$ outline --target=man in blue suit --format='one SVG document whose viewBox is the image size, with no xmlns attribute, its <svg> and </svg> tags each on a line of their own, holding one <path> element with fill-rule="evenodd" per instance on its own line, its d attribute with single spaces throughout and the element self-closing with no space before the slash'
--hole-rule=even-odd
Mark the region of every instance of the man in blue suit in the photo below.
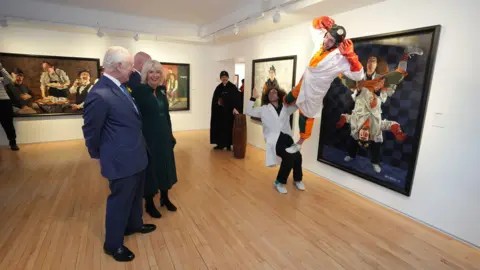
<svg viewBox="0 0 480 270">
<path fill-rule="evenodd" d="M 151 56 L 148 54 L 144 52 L 138 52 L 134 57 L 134 70 L 130 76 L 127 86 L 132 89 L 134 89 L 141 85 L 141 72 L 143 68 L 144 63 L 148 60 L 151 60 Z"/>
<path fill-rule="evenodd" d="M 135 104 L 125 86 L 133 70 L 133 60 L 131 54 L 123 47 L 112 47 L 107 50 L 103 62 L 104 74 L 87 95 L 84 105 L 84 124 L 82 128 L 87 148 L 91 157 L 100 160 L 101 174 L 109 180 L 109 187 L 112 193 L 108 196 L 106 211 L 106 232 L 104 246 L 104 251 L 118 261 L 132 261 L 135 256 L 128 248 L 123 245 L 124 235 L 129 235 L 135 233 L 148 233 L 155 230 L 157 226 L 150 224 L 143 224 L 142 215 L 142 201 L 144 186 L 145 171 L 148 162 L 146 145 L 142 133 L 141 120 Z"/>
</svg>

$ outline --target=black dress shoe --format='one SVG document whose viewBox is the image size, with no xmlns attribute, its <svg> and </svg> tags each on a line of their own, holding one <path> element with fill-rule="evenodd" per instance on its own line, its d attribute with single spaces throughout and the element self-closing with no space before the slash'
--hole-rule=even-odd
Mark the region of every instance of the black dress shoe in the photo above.
<svg viewBox="0 0 480 270">
<path fill-rule="evenodd" d="M 155 230 L 156 230 L 156 225 L 152 224 L 144 224 L 140 229 L 136 230 L 128 230 L 123 234 L 126 236 L 131 235 L 135 233 L 140 233 L 144 234 L 152 232 Z"/>
<path fill-rule="evenodd" d="M 104 245 L 104 252 L 108 255 L 112 256 L 115 260 L 121 262 L 125 262 L 132 261 L 135 257 L 134 253 L 130 251 L 127 247 L 123 246 L 119 248 L 112 250 L 107 249 Z"/>
<path fill-rule="evenodd" d="M 166 206 L 167 210 L 170 211 L 174 212 L 178 210 L 177 209 L 175 205 L 168 199 L 164 199 L 162 200 L 161 198 L 161 203 L 160 205 L 161 207 Z"/>
<path fill-rule="evenodd" d="M 10 145 L 11 150 L 14 151 L 19 151 L 19 147 L 15 144 L 16 145 Z"/>
</svg>

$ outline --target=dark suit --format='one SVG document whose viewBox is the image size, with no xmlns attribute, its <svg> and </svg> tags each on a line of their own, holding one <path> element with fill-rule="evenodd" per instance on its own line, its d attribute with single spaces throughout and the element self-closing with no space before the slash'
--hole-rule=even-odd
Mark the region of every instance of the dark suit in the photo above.
<svg viewBox="0 0 480 270">
<path fill-rule="evenodd" d="M 134 89 L 139 88 L 137 87 L 141 86 L 141 76 L 138 72 L 134 71 L 131 75 L 127 84 L 127 86 L 133 90 Z"/>
<path fill-rule="evenodd" d="M 88 94 L 84 104 L 84 124 L 82 128 L 87 148 L 92 158 L 100 160 L 101 174 L 108 179 L 111 192 L 107 200 L 106 219 L 106 232 L 105 247 L 109 249 L 116 249 L 123 245 L 124 231 L 129 230 L 138 230 L 143 226 L 142 215 L 142 199 L 144 185 L 145 171 L 148 162 L 146 146 L 142 132 L 141 118 L 137 112 L 130 97 L 123 93 L 119 86 L 106 76 L 102 76 Z"/>
</svg>

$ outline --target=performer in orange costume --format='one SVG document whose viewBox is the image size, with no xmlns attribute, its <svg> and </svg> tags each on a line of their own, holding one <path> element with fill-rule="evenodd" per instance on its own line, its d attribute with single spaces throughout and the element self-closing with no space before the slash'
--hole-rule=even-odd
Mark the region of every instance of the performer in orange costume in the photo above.
<svg viewBox="0 0 480 270">
<path fill-rule="evenodd" d="M 315 46 L 313 56 L 300 81 L 294 89 L 284 98 L 284 102 L 289 106 L 296 105 L 300 111 L 299 123 L 300 133 L 300 141 L 285 150 L 289 153 L 294 153 L 300 151 L 302 143 L 311 136 L 314 119 L 321 115 L 323 104 L 323 99 L 329 88 L 333 80 L 341 74 L 345 75 L 355 81 L 363 80 L 364 76 L 364 72 L 363 67 L 354 51 L 352 40 L 345 39 L 346 31 L 342 26 L 335 24 L 334 20 L 326 16 L 322 16 L 313 20 L 311 27 L 312 36 Z"/>
</svg>

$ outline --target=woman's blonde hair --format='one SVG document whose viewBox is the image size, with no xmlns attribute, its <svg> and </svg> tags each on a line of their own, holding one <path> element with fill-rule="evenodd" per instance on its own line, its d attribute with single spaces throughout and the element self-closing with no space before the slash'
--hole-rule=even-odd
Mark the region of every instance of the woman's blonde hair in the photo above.
<svg viewBox="0 0 480 270">
<path fill-rule="evenodd" d="M 144 64 L 141 73 L 141 83 L 143 84 L 147 84 L 147 76 L 150 71 L 160 71 L 161 75 L 161 82 L 159 83 L 163 84 L 165 78 L 164 77 L 163 67 L 159 61 L 153 60 L 147 60 Z"/>
</svg>

